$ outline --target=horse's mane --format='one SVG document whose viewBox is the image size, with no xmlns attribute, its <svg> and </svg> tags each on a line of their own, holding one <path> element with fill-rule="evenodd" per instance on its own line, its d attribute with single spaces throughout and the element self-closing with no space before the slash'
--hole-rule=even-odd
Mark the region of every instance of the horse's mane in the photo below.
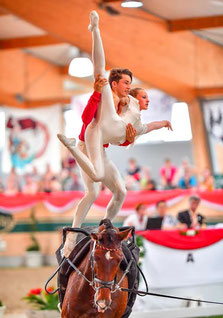
<svg viewBox="0 0 223 318">
<path fill-rule="evenodd" d="M 102 219 L 99 225 L 99 226 L 104 225 L 106 230 L 111 229 L 115 228 L 114 227 L 109 219 L 103 219 L 103 221 Z"/>
</svg>

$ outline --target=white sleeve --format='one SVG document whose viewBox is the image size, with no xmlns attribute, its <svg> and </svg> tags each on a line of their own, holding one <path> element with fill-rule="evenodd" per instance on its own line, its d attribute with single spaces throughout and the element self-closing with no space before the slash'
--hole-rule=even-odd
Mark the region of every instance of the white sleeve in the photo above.
<svg viewBox="0 0 223 318">
<path fill-rule="evenodd" d="M 162 227 L 173 227 L 177 225 L 177 223 L 178 223 L 176 218 L 171 215 L 166 215 L 163 220 L 162 225 Z"/>
<path fill-rule="evenodd" d="M 148 129 L 148 125 L 146 124 L 142 124 L 141 121 L 138 121 L 136 125 L 135 126 L 136 132 L 136 136 L 139 136 L 147 133 Z"/>
<path fill-rule="evenodd" d="M 123 226 L 129 226 L 130 223 L 131 225 L 132 219 L 132 215 L 128 216 L 125 220 L 124 219 Z"/>
</svg>

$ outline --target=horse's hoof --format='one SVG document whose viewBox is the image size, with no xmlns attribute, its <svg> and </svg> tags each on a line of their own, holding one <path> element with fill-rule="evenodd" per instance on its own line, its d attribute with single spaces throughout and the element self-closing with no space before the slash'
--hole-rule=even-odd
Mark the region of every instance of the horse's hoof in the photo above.
<svg viewBox="0 0 223 318">
<path fill-rule="evenodd" d="M 58 139 L 65 145 L 68 149 L 76 146 L 76 139 L 74 138 L 67 138 L 65 135 L 61 134 L 57 134 Z"/>
<path fill-rule="evenodd" d="M 90 24 L 88 28 L 90 31 L 93 31 L 94 27 L 98 27 L 99 19 L 98 13 L 96 11 L 92 11 L 90 14 Z"/>
</svg>

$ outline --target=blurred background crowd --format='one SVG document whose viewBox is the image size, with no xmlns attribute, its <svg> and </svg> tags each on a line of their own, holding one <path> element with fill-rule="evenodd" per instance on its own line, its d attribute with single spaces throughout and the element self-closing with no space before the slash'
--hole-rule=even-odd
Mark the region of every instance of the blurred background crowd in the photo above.
<svg viewBox="0 0 223 318">
<path fill-rule="evenodd" d="M 204 169 L 199 175 L 195 168 L 190 164 L 189 159 L 183 158 L 180 166 L 174 165 L 170 158 L 166 158 L 159 170 L 159 178 L 158 180 L 154 178 L 151 168 L 147 166 L 141 166 L 139 162 L 134 158 L 130 158 L 127 163 L 124 176 L 127 190 L 133 191 L 146 190 L 163 190 L 179 188 L 184 189 L 196 188 L 202 191 L 210 191 L 216 188 L 215 179 L 209 168 Z M 12 195 L 20 192 L 28 194 L 34 194 L 38 192 L 71 191 L 82 191 L 84 187 L 80 173 L 75 161 L 72 157 L 67 156 L 62 162 L 61 167 L 61 172 L 56 174 L 52 170 L 49 164 L 47 166 L 44 174 L 39 173 L 36 167 L 33 167 L 32 172 L 24 175 L 17 174 L 15 169 L 12 169 L 10 173 L 6 176 L 1 178 L 0 189 L 1 193 Z M 104 191 L 109 191 L 102 183 L 101 190 Z"/>
</svg>

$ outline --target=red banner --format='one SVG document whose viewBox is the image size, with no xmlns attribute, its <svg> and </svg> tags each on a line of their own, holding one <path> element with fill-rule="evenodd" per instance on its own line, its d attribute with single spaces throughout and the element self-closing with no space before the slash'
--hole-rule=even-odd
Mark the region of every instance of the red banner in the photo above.
<svg viewBox="0 0 223 318">
<path fill-rule="evenodd" d="M 79 191 L 66 192 L 57 192 L 49 193 L 41 192 L 34 195 L 29 195 L 20 193 L 12 196 L 0 194 L 0 209 L 14 213 L 32 207 L 42 201 L 49 211 L 61 213 L 70 209 L 83 197 L 84 193 Z M 173 189 L 175 190 L 155 191 L 128 191 L 121 212 L 122 215 L 127 215 L 134 210 L 137 204 L 142 202 L 151 208 L 160 200 L 166 200 L 169 207 L 195 192 L 189 190 Z M 210 192 L 196 192 L 201 198 L 201 202 L 205 203 L 205 205 L 215 208 L 220 211 L 223 211 L 223 190 L 217 190 Z M 94 204 L 98 209 L 105 209 L 113 194 L 109 193 L 101 192 Z"/>
<path fill-rule="evenodd" d="M 142 236 L 149 241 L 163 246 L 175 249 L 190 250 L 207 247 L 223 239 L 223 229 L 207 229 L 205 230 L 199 230 L 198 234 L 192 236 L 183 234 L 179 230 L 173 231 L 163 231 L 159 230 L 141 231 L 136 233 Z"/>
</svg>

